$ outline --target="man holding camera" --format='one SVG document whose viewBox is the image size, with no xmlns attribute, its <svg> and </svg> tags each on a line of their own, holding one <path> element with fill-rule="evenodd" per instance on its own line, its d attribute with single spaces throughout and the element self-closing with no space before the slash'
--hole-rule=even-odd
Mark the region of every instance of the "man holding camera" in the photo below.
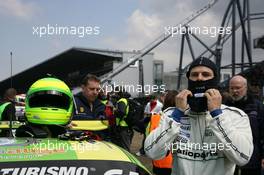
<svg viewBox="0 0 264 175">
<path fill-rule="evenodd" d="M 176 106 L 173 112 L 170 116 L 163 115 L 159 127 L 154 130 L 146 139 L 145 144 L 145 151 L 147 155 L 153 159 L 160 159 L 167 155 L 170 150 L 173 154 L 173 166 L 172 175 L 213 175 L 232 175 L 235 169 L 235 165 L 244 165 L 249 161 L 253 150 L 252 139 L 252 135 L 248 117 L 244 112 L 236 108 L 222 105 L 222 98 L 217 88 L 219 77 L 216 65 L 209 59 L 202 57 L 192 62 L 187 73 L 188 81 L 188 88 L 181 91 L 176 97 Z"/>
</svg>

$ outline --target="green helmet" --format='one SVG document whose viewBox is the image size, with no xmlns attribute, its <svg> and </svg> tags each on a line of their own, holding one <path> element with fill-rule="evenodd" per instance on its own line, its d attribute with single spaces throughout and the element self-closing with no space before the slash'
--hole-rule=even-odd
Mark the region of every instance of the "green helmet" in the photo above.
<svg viewBox="0 0 264 175">
<path fill-rule="evenodd" d="M 72 115 L 73 107 L 73 96 L 68 86 L 62 81 L 58 79 L 54 78 L 44 78 L 39 80 L 32 84 L 27 93 L 25 109 L 26 117 L 29 123 L 37 124 L 54 125 L 64 125 L 68 123 Z"/>
</svg>

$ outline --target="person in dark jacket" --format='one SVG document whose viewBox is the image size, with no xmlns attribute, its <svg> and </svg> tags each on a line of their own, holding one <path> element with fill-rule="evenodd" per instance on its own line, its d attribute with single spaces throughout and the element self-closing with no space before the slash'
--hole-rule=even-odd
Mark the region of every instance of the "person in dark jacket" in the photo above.
<svg viewBox="0 0 264 175">
<path fill-rule="evenodd" d="M 106 120 L 105 113 L 105 106 L 98 97 L 101 88 L 100 87 L 100 79 L 96 76 L 91 74 L 87 74 L 82 81 L 81 84 L 82 91 L 75 95 L 74 98 L 75 105 L 74 114 L 72 120 L 73 120 L 72 124 L 74 127 L 74 120 L 98 120 L 102 121 Z M 104 130 L 98 131 L 91 131 L 95 134 L 98 134 L 102 139 L 107 140 L 109 137 L 108 129 L 107 126 Z M 102 126 L 107 124 L 105 122 L 101 122 Z"/>
<path fill-rule="evenodd" d="M 15 120 L 15 111 L 16 113 L 15 106 L 15 97 L 17 93 L 17 92 L 14 88 L 10 88 L 6 90 L 3 97 L 3 101 L 0 102 L 0 120 L 2 121 L 6 121 Z M 7 137 L 12 136 L 12 134 L 10 130 L 8 129 L 2 129 L 4 130 L 0 131 L 0 137 Z"/>
<path fill-rule="evenodd" d="M 254 149 L 252 156 L 249 162 L 249 163 L 244 166 L 240 167 L 237 167 L 236 170 L 235 175 L 240 171 L 241 171 L 241 175 L 260 175 L 261 173 L 261 167 L 264 162 L 263 155 L 264 151 L 262 147 L 262 143 L 264 140 L 263 130 L 264 128 L 264 106 L 260 101 L 256 99 L 248 93 L 247 80 L 243 77 L 239 75 L 236 75 L 230 79 L 229 85 L 229 89 L 230 97 L 232 97 L 228 99 L 225 104 L 229 106 L 233 106 L 238 108 L 244 111 L 248 115 L 250 122 L 250 123 L 252 130 Z"/>
<path fill-rule="evenodd" d="M 76 105 L 74 113 L 77 114 L 85 114 L 93 119 L 96 119 L 104 117 L 104 111 L 105 107 L 103 103 L 98 98 L 99 93 L 100 89 L 100 79 L 94 75 L 90 74 L 89 74 L 85 76 L 85 77 L 82 81 L 81 85 L 82 91 L 75 95 L 74 97 Z"/>
</svg>

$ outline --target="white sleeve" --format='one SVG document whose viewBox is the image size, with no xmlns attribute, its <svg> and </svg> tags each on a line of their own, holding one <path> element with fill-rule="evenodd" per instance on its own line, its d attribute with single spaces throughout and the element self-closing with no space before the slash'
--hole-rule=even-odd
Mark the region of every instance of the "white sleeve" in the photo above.
<svg viewBox="0 0 264 175">
<path fill-rule="evenodd" d="M 164 114 L 163 114 L 160 121 L 159 126 L 148 135 L 145 140 L 144 147 L 146 153 L 148 157 L 155 160 L 160 159 L 166 156 L 168 150 L 170 150 L 170 145 L 172 144 L 176 137 L 179 132 L 180 127 L 180 123 L 178 123 L 171 118 L 168 117 Z"/>
<path fill-rule="evenodd" d="M 253 144 L 252 133 L 248 117 L 244 112 L 236 108 L 231 107 L 227 107 L 222 109 L 222 113 L 212 119 L 210 123 L 210 127 L 218 139 L 220 144 L 221 142 L 225 146 L 222 150 L 226 157 L 237 165 L 242 166 L 246 164 L 250 160 L 253 150 Z"/>
<path fill-rule="evenodd" d="M 150 103 L 148 102 L 145 108 L 144 113 L 145 113 L 149 114 L 150 112 Z"/>
<path fill-rule="evenodd" d="M 158 113 L 162 111 L 163 105 L 161 102 L 159 102 L 156 107 L 156 112 Z"/>
</svg>

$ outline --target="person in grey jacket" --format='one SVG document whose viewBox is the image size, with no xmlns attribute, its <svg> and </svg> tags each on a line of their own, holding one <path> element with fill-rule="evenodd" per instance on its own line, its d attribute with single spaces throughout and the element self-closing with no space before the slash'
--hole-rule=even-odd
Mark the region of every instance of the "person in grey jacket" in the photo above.
<svg viewBox="0 0 264 175">
<path fill-rule="evenodd" d="M 169 149 L 173 154 L 173 166 L 172 175 L 233 175 L 235 169 L 235 165 L 244 165 L 249 161 L 253 151 L 252 134 L 248 117 L 242 110 L 234 107 L 229 107 L 221 104 L 222 100 L 220 93 L 217 89 L 219 78 L 216 65 L 209 59 L 202 57 L 197 59 L 191 64 L 187 73 L 188 81 L 188 88 L 181 91 L 175 98 L 176 106 L 171 115 L 164 115 L 161 119 L 159 126 L 146 138 L 145 145 L 145 151 L 148 156 L 153 159 L 160 159 L 167 155 Z"/>
</svg>

